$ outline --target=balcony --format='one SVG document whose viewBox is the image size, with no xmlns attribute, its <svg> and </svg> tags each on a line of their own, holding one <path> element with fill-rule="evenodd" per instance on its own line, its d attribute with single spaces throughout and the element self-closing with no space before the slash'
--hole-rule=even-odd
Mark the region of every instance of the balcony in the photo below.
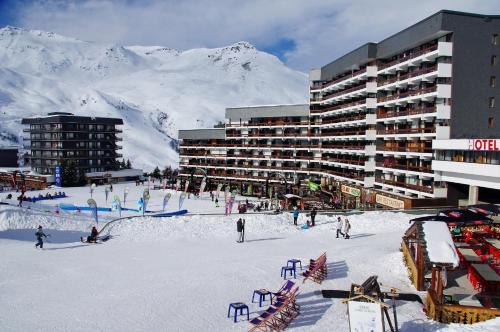
<svg viewBox="0 0 500 332">
<path fill-rule="evenodd" d="M 404 135 L 425 134 L 435 134 L 436 132 L 436 127 L 427 127 L 425 128 L 399 128 L 395 129 L 377 130 L 377 136 L 390 135 Z"/>
<path fill-rule="evenodd" d="M 377 176 L 375 180 L 376 184 L 383 184 L 392 186 L 402 188 L 413 190 L 418 192 L 422 192 L 432 194 L 434 189 L 430 186 L 426 186 L 410 184 L 403 182 L 388 180 L 378 177 Z"/>
<path fill-rule="evenodd" d="M 436 76 L 437 76 L 438 66 L 437 64 L 430 67 L 418 69 L 398 76 L 399 77 L 394 77 L 386 80 L 378 81 L 377 85 L 379 88 L 382 87 L 389 85 L 393 83 L 400 82 L 407 80 L 407 79 L 425 75 L 426 74 L 436 72 Z"/>
<path fill-rule="evenodd" d="M 284 127 L 294 127 L 301 126 L 306 127 L 310 124 L 308 120 L 306 121 L 269 121 L 251 122 L 239 123 L 241 122 L 233 123 L 227 123 L 226 126 L 228 128 L 237 128 L 268 127 L 266 128 L 273 127 L 281 128 Z"/>
<path fill-rule="evenodd" d="M 388 163 L 381 162 L 377 162 L 376 164 L 377 168 L 387 168 L 401 170 L 416 172 L 423 173 L 433 173 L 431 166 L 432 165 L 426 166 L 418 166 L 410 164 Z"/>
<path fill-rule="evenodd" d="M 432 154 L 432 147 L 428 146 L 429 147 L 421 146 L 402 146 L 404 147 L 398 146 L 377 146 L 376 148 L 378 153 L 378 151 L 391 152 L 420 153 L 425 153 Z"/>
<path fill-rule="evenodd" d="M 311 90 L 315 90 L 324 89 L 328 87 L 330 87 L 338 83 L 345 81 L 349 79 L 354 78 L 363 74 L 367 71 L 367 68 L 365 67 L 351 73 L 340 77 L 335 79 L 334 80 L 323 83 L 315 84 L 311 87 Z"/>
</svg>

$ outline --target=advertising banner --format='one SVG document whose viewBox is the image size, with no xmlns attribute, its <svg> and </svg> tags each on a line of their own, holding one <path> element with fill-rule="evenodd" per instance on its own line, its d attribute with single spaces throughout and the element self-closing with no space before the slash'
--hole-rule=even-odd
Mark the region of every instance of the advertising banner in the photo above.
<svg viewBox="0 0 500 332">
<path fill-rule="evenodd" d="M 180 211 L 187 194 L 184 192 L 180 194 L 178 203 L 179 209 Z"/>
<path fill-rule="evenodd" d="M 363 302 L 349 301 L 348 305 L 350 332 L 383 332 L 382 318 L 382 314 L 380 305 L 376 303 Z"/>
<path fill-rule="evenodd" d="M 188 190 L 190 181 L 186 181 L 184 191 L 185 192 L 189 191 Z"/>
<path fill-rule="evenodd" d="M 376 198 L 376 203 L 393 208 L 398 209 L 404 209 L 405 207 L 404 201 L 387 196 L 382 195 L 377 193 Z"/>
<path fill-rule="evenodd" d="M 146 211 L 148 202 L 150 197 L 150 193 L 148 188 L 145 188 L 143 192 L 143 197 L 142 195 L 143 201 L 143 215 Z"/>
<path fill-rule="evenodd" d="M 59 187 L 62 187 L 62 179 L 61 168 L 60 166 L 56 166 L 55 169 L 55 185 Z"/>
<path fill-rule="evenodd" d="M 361 196 L 361 190 L 357 188 L 352 187 L 345 185 L 341 185 L 341 191 L 344 193 L 349 194 L 353 196 L 357 197 Z"/>
<path fill-rule="evenodd" d="M 206 186 L 206 184 L 205 180 L 203 180 L 200 186 L 200 190 L 199 195 L 201 199 L 203 193 Z"/>
<path fill-rule="evenodd" d="M 122 212 L 120 198 L 119 199 L 118 195 L 114 195 L 113 198 L 111 206 L 111 210 L 114 211 L 118 211 L 119 215 L 120 218 L 121 216 L 121 210 Z"/>
</svg>

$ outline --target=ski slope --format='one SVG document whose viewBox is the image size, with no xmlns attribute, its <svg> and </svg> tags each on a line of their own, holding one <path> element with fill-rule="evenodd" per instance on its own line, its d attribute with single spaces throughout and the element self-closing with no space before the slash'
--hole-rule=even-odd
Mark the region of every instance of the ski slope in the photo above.
<svg viewBox="0 0 500 332">
<path fill-rule="evenodd" d="M 322 285 L 299 281 L 301 313 L 288 328 L 293 331 L 348 331 L 346 306 L 337 299 L 325 299 L 318 293 L 322 289 L 348 289 L 351 283 L 362 283 L 369 275 L 377 275 L 384 287 L 397 287 L 403 292 L 416 292 L 410 282 L 399 251 L 401 238 L 412 216 L 404 213 L 372 212 L 350 216 L 352 239 L 335 239 L 334 216 L 317 215 L 317 227 L 305 230 L 293 226 L 290 214 L 273 215 L 255 214 L 225 216 L 217 215 L 193 215 L 169 218 L 140 218 L 116 223 L 109 230 L 113 238 L 104 244 L 87 245 L 79 242 L 79 236 L 88 234 L 92 225 L 90 219 L 44 213 L 0 205 L 0 331 L 246 331 L 251 326 L 245 321 L 234 322 L 226 317 L 228 303 L 242 301 L 250 305 L 251 318 L 259 312 L 258 304 L 250 304 L 253 289 L 267 288 L 276 291 L 281 285 L 280 270 L 289 258 L 298 258 L 305 262 L 327 251 L 329 275 Z M 499 331 L 500 319 L 470 326 L 444 325 L 427 320 L 419 303 L 400 302 L 397 309 L 400 331 Z M 192 213 L 217 211 L 209 197 L 186 200 L 185 207 Z M 34 248 L 34 229 L 40 224 L 52 235 L 42 251 Z M 239 216 L 246 218 L 246 243 L 236 243 L 236 220 Z M 85 198 L 87 187 L 64 190 L 73 196 L 74 203 Z M 161 195 L 152 194 L 152 204 L 159 204 Z M 142 188 L 130 188 L 131 196 L 138 196 Z M 302 214 L 298 222 L 306 221 Z M 95 192 L 99 204 L 100 195 Z"/>
</svg>

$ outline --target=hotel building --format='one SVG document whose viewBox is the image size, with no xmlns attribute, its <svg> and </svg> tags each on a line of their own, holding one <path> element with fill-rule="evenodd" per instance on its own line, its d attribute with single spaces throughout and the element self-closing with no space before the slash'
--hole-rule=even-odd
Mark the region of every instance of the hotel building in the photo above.
<svg viewBox="0 0 500 332">
<path fill-rule="evenodd" d="M 478 200 L 477 187 L 495 189 L 500 178 L 498 153 L 492 148 L 488 151 L 482 149 L 482 158 L 475 157 L 478 151 L 468 150 L 469 140 L 493 140 L 497 145 L 500 132 L 498 109 L 500 94 L 497 81 L 500 77 L 500 16 L 480 15 L 443 10 L 377 43 L 368 43 L 320 68 L 310 71 L 310 103 L 308 112 L 301 106 L 284 106 L 233 109 L 226 110 L 226 128 L 218 130 L 217 143 L 222 154 L 213 169 L 217 171 L 220 179 L 244 179 L 248 181 L 266 181 L 270 172 L 280 172 L 296 185 L 305 184 L 299 180 L 313 177 L 320 178 L 323 184 L 335 184 L 345 195 L 352 195 L 368 201 L 367 192 L 376 194 L 377 203 L 394 207 L 411 207 L 446 203 L 446 198 L 456 201 L 464 196 L 463 184 L 472 186 L 471 191 L 465 194 L 473 201 Z M 194 166 L 185 158 L 187 133 L 180 132 L 181 146 L 181 167 Z M 465 172 L 465 179 L 484 171 L 484 178 L 459 182 L 457 178 L 463 178 L 458 171 Z M 198 168 L 209 164 L 198 159 Z"/>
</svg>

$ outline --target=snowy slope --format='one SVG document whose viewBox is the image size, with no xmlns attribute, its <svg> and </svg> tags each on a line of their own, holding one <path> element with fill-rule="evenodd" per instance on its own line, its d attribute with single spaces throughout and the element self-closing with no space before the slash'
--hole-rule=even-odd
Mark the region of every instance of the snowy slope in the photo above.
<svg viewBox="0 0 500 332">
<path fill-rule="evenodd" d="M 397 287 L 403 292 L 417 292 L 410 283 L 400 250 L 401 238 L 412 215 L 388 212 L 372 212 L 350 216 L 352 231 L 350 240 L 334 237 L 333 217 L 318 215 L 316 227 L 305 231 L 293 226 L 290 214 L 274 215 L 246 215 L 246 243 L 236 244 L 236 216 L 189 216 L 160 219 L 125 220 L 110 229 L 114 238 L 104 244 L 88 245 L 79 242 L 79 237 L 87 234 L 93 223 L 65 218 L 59 215 L 41 217 L 37 212 L 0 205 L 0 313 L 0 331 L 32 331 L 41 326 L 44 331 L 247 331 L 251 326 L 244 320 L 234 323 L 225 316 L 229 302 L 243 301 L 249 304 L 251 319 L 268 307 L 259 308 L 257 303 L 251 303 L 252 291 L 264 287 L 276 291 L 283 282 L 278 272 L 287 259 L 298 258 L 305 262 L 327 251 L 329 276 L 321 285 L 299 280 L 301 313 L 290 326 L 291 331 L 349 331 L 345 305 L 338 299 L 325 299 L 318 292 L 322 289 L 348 289 L 352 283 L 360 283 L 371 275 L 378 275 L 383 287 Z M 398 301 L 397 311 L 400 332 L 464 331 L 485 332 L 499 331 L 500 319 L 472 325 L 443 324 L 428 321 L 419 303 Z M 43 251 L 34 249 L 34 229 L 41 223 L 51 236 Z M 191 200 L 192 212 L 205 211 L 214 205 L 207 196 L 204 200 Z M 140 188 L 131 187 L 134 197 L 140 194 Z M 73 198 L 78 199 L 82 196 L 74 191 Z M 159 197 L 152 203 L 159 204 Z"/>
<path fill-rule="evenodd" d="M 178 129 L 183 129 L 210 126 L 224 119 L 224 108 L 244 105 L 305 102 L 307 98 L 307 78 L 305 74 L 289 69 L 274 56 L 259 51 L 245 41 L 223 48 L 180 51 L 159 46 L 132 46 L 106 45 L 82 41 L 48 32 L 7 27 L 0 30 L 0 145 L 21 144 L 20 131 L 20 119 L 27 116 L 42 115 L 52 111 L 66 111 L 81 115 L 108 116 L 124 118 L 123 156 L 132 160 L 134 166 L 150 169 L 157 165 L 177 164 L 175 141 Z"/>
</svg>

